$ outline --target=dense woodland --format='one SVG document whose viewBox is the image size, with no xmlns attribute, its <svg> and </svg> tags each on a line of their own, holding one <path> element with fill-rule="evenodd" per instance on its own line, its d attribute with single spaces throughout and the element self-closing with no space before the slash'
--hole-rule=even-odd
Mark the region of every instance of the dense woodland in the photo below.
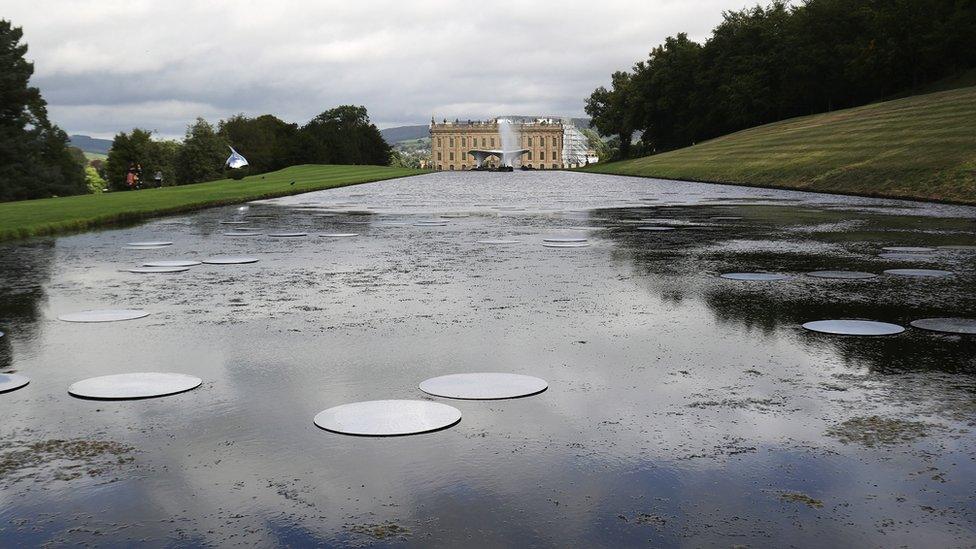
<svg viewBox="0 0 976 549">
<path fill-rule="evenodd" d="M 0 19 L 0 202 L 98 192 L 105 186 L 114 190 L 126 189 L 125 175 L 131 164 L 141 165 L 143 182 L 151 183 L 156 172 L 161 172 L 164 185 L 196 183 L 232 176 L 263 173 L 296 164 L 361 164 L 388 165 L 391 160 L 391 149 L 371 122 L 365 107 L 344 105 L 323 112 L 303 126 L 285 122 L 269 114 L 253 118 L 237 115 L 213 125 L 202 119 L 189 124 L 183 142 L 153 139 L 152 131 L 138 128 L 116 135 L 107 159 L 89 164 L 80 150 L 70 147 L 67 134 L 47 119 L 46 104 L 38 89 L 28 84 L 35 68 L 26 59 L 27 45 L 22 43 L 23 32 L 8 21 Z M 229 144 L 248 159 L 250 167 L 228 173 L 223 167 L 229 153 Z"/>
<path fill-rule="evenodd" d="M 976 0 L 809 0 L 797 5 L 779 2 L 724 14 L 724 20 L 704 43 L 697 43 L 682 33 L 668 38 L 629 70 L 613 73 L 610 88 L 598 87 L 586 101 L 586 111 L 601 134 L 614 137 L 620 158 L 689 146 L 699 141 L 786 118 L 829 111 L 924 91 L 929 84 L 976 67 Z"/>
</svg>

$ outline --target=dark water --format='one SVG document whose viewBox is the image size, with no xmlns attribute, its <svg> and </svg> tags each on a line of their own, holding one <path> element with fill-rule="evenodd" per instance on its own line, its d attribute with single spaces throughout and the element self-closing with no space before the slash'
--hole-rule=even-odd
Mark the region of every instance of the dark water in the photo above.
<svg viewBox="0 0 976 549">
<path fill-rule="evenodd" d="M 439 174 L 354 187 L 152 221 L 136 227 L 0 245 L 0 368 L 32 377 L 27 388 L 0 395 L 0 533 L 3 545 L 207 545 L 626 546 L 972 546 L 976 541 L 976 338 L 909 330 L 893 338 L 846 338 L 805 333 L 800 323 L 827 318 L 862 318 L 902 324 L 930 316 L 976 316 L 976 251 L 940 251 L 908 260 L 878 259 L 882 246 L 976 245 L 976 208 L 552 172 Z M 463 412 L 461 424 L 438 433 L 398 438 L 347 437 L 316 429 L 311 418 L 326 407 L 361 400 L 425 397 L 415 386 L 430 376 L 471 371 L 507 371 L 544 377 L 551 389 L 533 398 L 491 402 L 447 401 Z M 205 385 L 186 394 L 142 401 L 104 402 L 73 399 L 65 390 L 73 380 L 128 371 L 176 371 L 201 376 Z M 176 275 L 138 275 L 119 271 L 150 259 L 200 258 L 215 254 L 250 254 L 261 259 L 251 266 L 200 266 Z M 801 275 L 812 270 L 880 271 L 914 266 L 955 271 L 946 279 L 879 278 L 863 281 L 823 280 Z M 229 238 L 218 221 L 243 218 L 262 230 L 362 233 L 351 239 Z M 102 306 L 151 310 L 147 319 L 99 325 L 59 323 L 58 314 Z M 784 282 L 739 282 L 716 277 L 731 271 L 776 271 L 797 275 Z M 590 248 L 543 249 L 544 235 L 588 235 Z M 445 214 L 467 213 L 441 228 L 400 225 Z M 168 250 L 122 250 L 126 241 L 174 240 Z M 669 232 L 639 231 L 635 219 L 679 228 Z M 483 247 L 475 240 L 511 238 L 521 244 Z"/>
</svg>

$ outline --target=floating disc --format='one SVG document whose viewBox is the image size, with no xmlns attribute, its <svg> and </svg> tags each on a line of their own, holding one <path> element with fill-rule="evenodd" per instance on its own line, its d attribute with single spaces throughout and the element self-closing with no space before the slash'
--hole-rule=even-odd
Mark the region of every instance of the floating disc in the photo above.
<svg viewBox="0 0 976 549">
<path fill-rule="evenodd" d="M 245 237 L 258 236 L 263 234 L 257 231 L 236 231 L 234 232 L 227 232 L 223 233 L 224 236 L 237 237 Z"/>
<path fill-rule="evenodd" d="M 976 319 L 966 318 L 928 318 L 913 321 L 909 324 L 914 327 L 926 330 L 946 333 L 961 334 L 976 334 Z"/>
<path fill-rule="evenodd" d="M 496 240 L 492 240 L 479 240 L 476 242 L 480 244 L 493 245 L 500 245 L 520 243 L 520 241 L 516 240 L 506 240 L 502 239 Z"/>
<path fill-rule="evenodd" d="M 542 244 L 544 247 L 553 248 L 577 248 L 588 247 L 590 243 L 584 242 L 546 242 Z"/>
<path fill-rule="evenodd" d="M 426 393 L 447 398 L 481 400 L 517 398 L 536 394 L 546 390 L 548 386 L 547 382 L 540 378 L 523 375 L 507 373 L 466 373 L 447 375 L 428 379 L 419 384 L 419 388 Z"/>
<path fill-rule="evenodd" d="M 722 278 L 743 281 L 779 281 L 789 279 L 790 277 L 786 275 L 775 273 L 726 273 L 719 276 Z"/>
<path fill-rule="evenodd" d="M 68 389 L 69 394 L 81 398 L 111 400 L 137 399 L 166 396 L 191 390 L 199 386 L 203 381 L 199 378 L 184 374 L 172 373 L 144 372 L 146 373 L 131 373 L 103 376 L 86 379 L 70 385 Z"/>
<path fill-rule="evenodd" d="M 124 246 L 123 249 L 134 250 L 150 250 L 167 248 L 170 245 L 160 245 L 158 246 Z"/>
<path fill-rule="evenodd" d="M 163 261 L 156 261 L 143 263 L 143 266 L 148 267 L 187 267 L 199 265 L 202 262 L 191 260 L 165 260 Z"/>
<path fill-rule="evenodd" d="M 921 269 L 891 269 L 883 271 L 885 274 L 910 277 L 944 277 L 954 275 L 952 272 L 943 270 Z"/>
<path fill-rule="evenodd" d="M 920 253 L 928 252 L 932 252 L 936 251 L 934 248 L 926 247 L 896 246 L 891 247 L 883 247 L 882 249 L 886 251 L 893 252 Z"/>
<path fill-rule="evenodd" d="M 128 272 L 141 274 L 162 273 L 173 273 L 184 272 L 190 269 L 187 267 L 164 267 L 142 266 L 144 267 L 139 267 L 128 269 Z"/>
<path fill-rule="evenodd" d="M 141 310 L 119 309 L 105 309 L 103 310 L 90 310 L 65 314 L 58 317 L 59 320 L 69 322 L 92 323 L 122 321 L 138 319 L 148 316 L 151 313 Z"/>
<path fill-rule="evenodd" d="M 0 373 L 0 393 L 10 392 L 25 386 L 30 382 L 30 378 L 17 374 L 4 374 Z"/>
<path fill-rule="evenodd" d="M 927 254 L 917 253 L 894 252 L 892 253 L 882 253 L 878 255 L 879 258 L 898 261 L 936 261 L 935 257 Z"/>
<path fill-rule="evenodd" d="M 131 242 L 126 244 L 126 246 L 135 247 L 162 247 L 169 246 L 174 243 L 170 241 L 146 241 L 144 242 Z"/>
<path fill-rule="evenodd" d="M 637 228 L 637 230 L 646 231 L 660 232 L 676 230 L 674 227 L 654 226 L 642 226 Z"/>
<path fill-rule="evenodd" d="M 461 412 L 452 406 L 434 402 L 414 400 L 379 400 L 346 404 L 327 409 L 314 416 L 314 422 L 319 428 L 338 433 L 365 436 L 390 436 L 416 434 L 434 431 L 449 427 L 459 422 L 461 418 Z"/>
<path fill-rule="evenodd" d="M 876 278 L 878 275 L 866 272 L 848 271 L 815 271 L 807 273 L 808 276 L 826 279 L 835 279 L 858 280 Z"/>
<path fill-rule="evenodd" d="M 218 265 L 241 264 L 246 264 L 258 262 L 258 258 L 243 256 L 223 256 L 221 257 L 215 257 L 204 259 L 202 263 L 209 264 Z"/>
<path fill-rule="evenodd" d="M 432 226 L 430 227 L 446 226 L 448 223 L 444 221 L 431 221 L 429 222 L 419 222 L 415 223 L 415 226 Z"/>
<path fill-rule="evenodd" d="M 902 332 L 906 329 L 901 326 L 894 324 L 882 322 L 859 320 L 823 320 L 819 321 L 807 322 L 801 326 L 805 329 L 821 333 L 837 335 L 880 336 L 897 334 Z"/>
<path fill-rule="evenodd" d="M 317 235 L 320 237 L 332 238 L 353 237 L 358 236 L 358 233 L 324 233 Z"/>
<path fill-rule="evenodd" d="M 582 243 L 587 242 L 587 238 L 575 237 L 546 237 L 548 238 L 543 238 L 543 242 L 558 243 Z"/>
<path fill-rule="evenodd" d="M 277 238 L 287 238 L 304 237 L 308 234 L 304 232 L 282 232 L 280 233 L 270 233 L 266 236 Z"/>
</svg>

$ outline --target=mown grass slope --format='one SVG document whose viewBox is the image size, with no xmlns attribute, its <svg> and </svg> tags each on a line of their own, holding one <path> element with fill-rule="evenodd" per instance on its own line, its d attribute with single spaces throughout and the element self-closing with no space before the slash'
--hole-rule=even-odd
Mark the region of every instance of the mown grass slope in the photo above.
<svg viewBox="0 0 976 549">
<path fill-rule="evenodd" d="M 951 201 L 976 204 L 976 86 L 922 95 L 833 112 L 791 119 L 749 129 L 671 152 L 618 162 L 588 166 L 584 171 L 685 180 L 720 182 L 877 196 Z"/>
<path fill-rule="evenodd" d="M 421 174 L 422 170 L 376 166 L 300 165 L 274 172 L 248 177 L 238 181 L 230 179 L 190 185 L 133 191 L 0 203 L 0 240 L 84 229 L 97 226 L 219 205 L 287 195 L 348 185 Z"/>
</svg>

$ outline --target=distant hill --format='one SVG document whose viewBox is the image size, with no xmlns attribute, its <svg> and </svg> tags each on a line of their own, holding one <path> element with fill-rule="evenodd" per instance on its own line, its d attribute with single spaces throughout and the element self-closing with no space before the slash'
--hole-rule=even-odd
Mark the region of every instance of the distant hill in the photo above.
<svg viewBox="0 0 976 549">
<path fill-rule="evenodd" d="M 380 132 L 385 141 L 389 144 L 392 145 L 398 142 L 428 137 L 429 135 L 429 129 L 427 124 L 422 125 L 414 125 L 394 127 L 381 130 Z"/>
<path fill-rule="evenodd" d="M 719 182 L 900 198 L 948 200 L 976 205 L 976 87 L 967 87 L 775 122 L 734 133 L 689 147 L 646 157 L 588 166 L 585 171 L 669 179 Z"/>
<path fill-rule="evenodd" d="M 112 144 L 112 140 L 94 138 L 84 135 L 70 135 L 69 138 L 71 145 L 80 149 L 84 152 L 90 153 L 107 154 L 110 149 Z"/>
</svg>

